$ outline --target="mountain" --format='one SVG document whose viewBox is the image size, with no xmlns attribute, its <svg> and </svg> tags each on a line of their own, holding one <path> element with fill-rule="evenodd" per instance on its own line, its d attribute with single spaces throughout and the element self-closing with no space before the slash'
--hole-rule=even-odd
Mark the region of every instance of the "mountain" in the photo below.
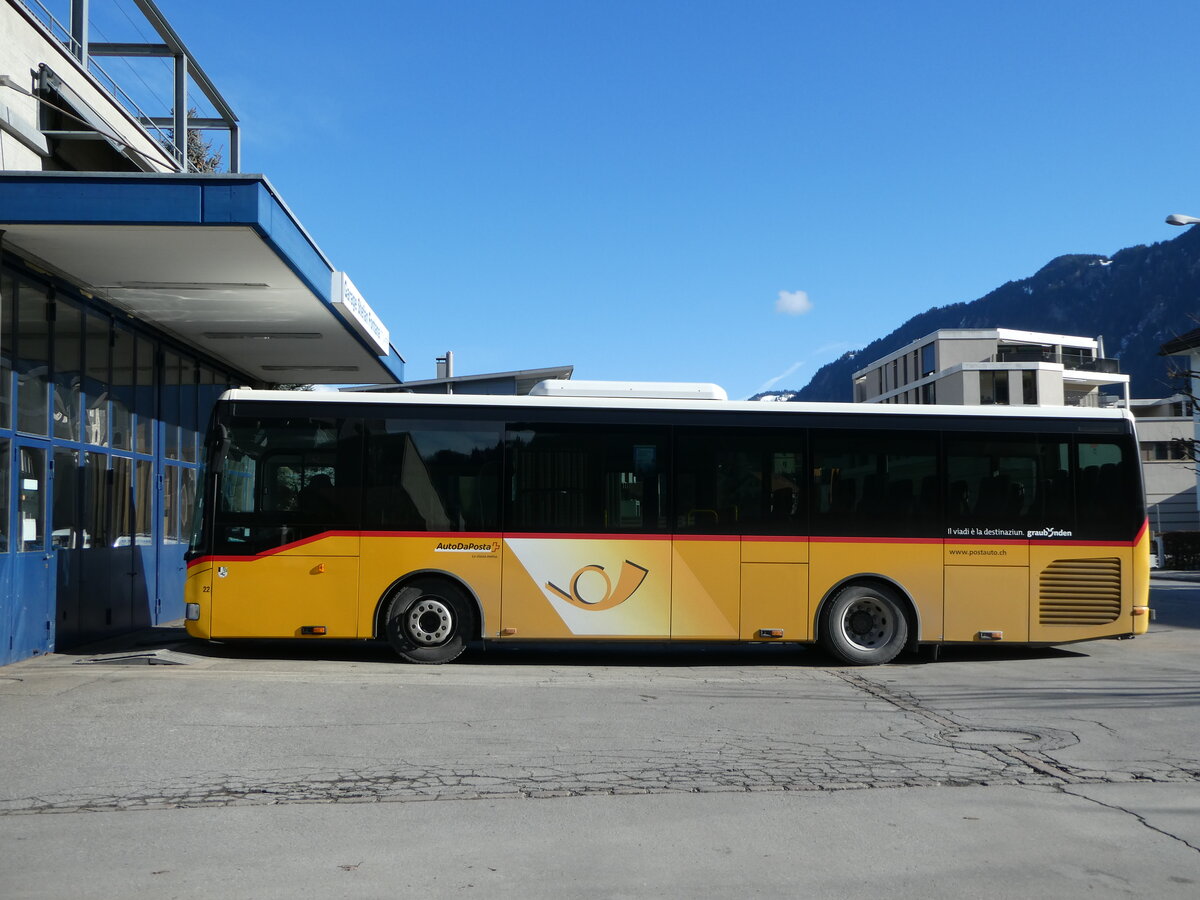
<svg viewBox="0 0 1200 900">
<path fill-rule="evenodd" d="M 852 401 L 852 372 L 938 329 L 1003 328 L 1104 338 L 1105 356 L 1120 360 L 1120 371 L 1131 376 L 1131 397 L 1146 398 L 1167 396 L 1174 390 L 1168 372 L 1172 361 L 1157 354 L 1162 344 L 1196 327 L 1200 308 L 1200 227 L 1190 227 L 1174 240 L 1127 248 L 1110 257 L 1085 254 L 1063 255 L 1052 260 L 1032 276 L 1004 284 L 977 300 L 933 308 L 912 318 L 891 333 L 820 368 L 800 391 L 773 391 L 796 401 Z"/>
</svg>

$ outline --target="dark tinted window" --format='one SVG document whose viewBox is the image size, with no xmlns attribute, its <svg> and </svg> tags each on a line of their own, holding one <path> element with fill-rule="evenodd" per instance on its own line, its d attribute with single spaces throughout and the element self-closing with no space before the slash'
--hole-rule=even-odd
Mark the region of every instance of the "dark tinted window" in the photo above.
<svg viewBox="0 0 1200 900">
<path fill-rule="evenodd" d="M 977 437 L 957 436 L 947 439 L 947 522 L 950 538 L 973 530 L 981 537 L 1006 537 L 1013 531 L 1034 539 L 1132 540 L 1144 521 L 1145 513 L 1135 447 L 1130 437 L 1030 436 L 997 437 L 981 435 Z"/>
<path fill-rule="evenodd" d="M 85 314 L 84 334 L 86 367 L 84 386 L 86 394 L 85 425 L 84 440 L 92 445 L 109 446 L 109 419 L 111 376 L 110 368 L 111 356 L 111 320 L 94 312 L 89 312 Z"/>
<path fill-rule="evenodd" d="M 939 490 L 937 472 L 937 438 L 932 435 L 913 435 L 883 431 L 814 431 L 812 435 L 812 533 L 818 535 L 904 536 L 939 536 Z"/>
<path fill-rule="evenodd" d="M 134 334 L 117 325 L 113 331 L 112 356 L 112 377 L 110 395 L 112 423 L 112 446 L 123 449 L 133 448 L 132 417 L 136 381 L 135 346 Z"/>
<path fill-rule="evenodd" d="M 53 390 L 53 418 L 54 436 L 74 441 L 80 441 L 80 399 L 82 384 L 82 339 L 83 317 L 82 310 L 69 301 L 60 298 L 56 303 L 56 320 L 54 328 L 54 346 L 55 376 Z"/>
<path fill-rule="evenodd" d="M 935 352 L 935 345 L 931 343 L 923 346 L 920 350 L 920 357 L 921 361 L 920 370 L 920 376 L 924 377 L 933 373 L 936 369 Z"/>
<path fill-rule="evenodd" d="M 666 532 L 665 499 L 666 436 L 664 428 L 615 426 L 577 426 L 534 424 L 510 426 L 506 437 L 510 462 L 508 531 L 605 532 Z"/>
<path fill-rule="evenodd" d="M 20 282 L 17 289 L 17 367 L 18 429 L 32 434 L 46 435 L 48 430 L 48 389 L 49 343 L 48 297 L 44 289 L 31 283 Z"/>
<path fill-rule="evenodd" d="M 980 371 L 979 376 L 980 404 L 985 405 L 1009 405 L 1009 373 L 1005 371 Z"/>
<path fill-rule="evenodd" d="M 499 529 L 499 502 L 501 479 L 501 426 L 451 421 L 426 422 L 394 419 L 368 422 L 366 478 L 363 527 L 407 531 L 494 531 Z"/>
<path fill-rule="evenodd" d="M 802 489 L 803 457 L 803 437 L 795 432 L 771 431 L 681 430 L 676 433 L 675 468 L 675 531 L 682 533 L 734 534 L 805 534 L 807 526 L 804 514 L 805 501 Z"/>
<path fill-rule="evenodd" d="M 1136 448 L 1132 439 L 1093 438 L 1088 436 L 1079 436 L 1076 443 L 1078 477 L 1076 502 L 1078 513 L 1077 532 L 1079 537 L 1096 540 L 1133 540 L 1145 520 L 1144 501 Z"/>
<path fill-rule="evenodd" d="M 1006 437 L 978 436 L 948 436 L 946 446 L 947 486 L 947 537 L 1025 538 L 1028 531 L 1050 529 L 1074 531 L 1074 497 L 1069 438 L 1040 437 L 1036 435 Z"/>
</svg>

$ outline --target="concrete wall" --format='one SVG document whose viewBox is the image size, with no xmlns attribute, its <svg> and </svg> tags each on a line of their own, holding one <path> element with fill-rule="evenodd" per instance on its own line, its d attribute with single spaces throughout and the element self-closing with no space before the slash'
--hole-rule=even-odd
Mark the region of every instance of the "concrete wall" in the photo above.
<svg viewBox="0 0 1200 900">
<path fill-rule="evenodd" d="M 996 352 L 997 344 L 995 340 L 982 339 L 940 340 L 937 345 L 937 363 L 939 369 L 946 369 L 962 363 L 988 361 Z"/>
<path fill-rule="evenodd" d="M 958 370 L 937 381 L 935 389 L 935 401 L 939 404 L 964 405 L 979 405 L 979 387 L 977 373 Z"/>
<path fill-rule="evenodd" d="M 1037 379 L 1038 401 L 1041 406 L 1059 406 L 1064 405 L 1065 399 L 1062 372 L 1044 367 L 1039 367 L 1037 371 Z"/>
<path fill-rule="evenodd" d="M 1174 531 L 1200 531 L 1200 513 L 1197 509 L 1196 466 L 1189 462 L 1177 460 L 1144 460 L 1142 465 L 1151 529 L 1158 533 Z M 1193 426 L 1191 418 L 1162 416 L 1148 417 L 1138 416 L 1136 425 L 1139 443 L 1166 442 L 1191 436 Z"/>
</svg>

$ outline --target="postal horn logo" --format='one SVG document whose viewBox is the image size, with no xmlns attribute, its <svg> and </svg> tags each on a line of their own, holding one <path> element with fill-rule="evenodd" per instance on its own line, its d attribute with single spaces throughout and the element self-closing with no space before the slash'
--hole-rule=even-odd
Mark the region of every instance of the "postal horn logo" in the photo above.
<svg viewBox="0 0 1200 900">
<path fill-rule="evenodd" d="M 649 570 L 626 559 L 623 564 L 615 588 L 610 577 L 603 566 L 593 564 L 580 568 L 571 579 L 569 592 L 547 581 L 546 587 L 561 599 L 579 608 L 592 611 L 598 611 L 612 608 L 630 599 L 646 578 Z"/>
</svg>

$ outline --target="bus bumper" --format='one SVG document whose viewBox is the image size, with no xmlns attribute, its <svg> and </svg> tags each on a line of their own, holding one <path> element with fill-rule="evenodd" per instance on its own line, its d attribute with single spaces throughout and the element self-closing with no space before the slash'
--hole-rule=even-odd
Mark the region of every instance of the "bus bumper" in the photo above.
<svg viewBox="0 0 1200 900">
<path fill-rule="evenodd" d="M 1134 606 L 1132 610 L 1132 624 L 1133 622 L 1132 634 L 1137 635 L 1141 635 L 1147 633 L 1151 616 L 1151 609 L 1147 606 Z"/>
<path fill-rule="evenodd" d="M 185 627 L 189 636 L 206 640 L 211 639 L 212 585 L 214 565 L 208 562 L 201 561 L 191 565 L 188 570 L 184 593 L 185 605 Z"/>
</svg>

